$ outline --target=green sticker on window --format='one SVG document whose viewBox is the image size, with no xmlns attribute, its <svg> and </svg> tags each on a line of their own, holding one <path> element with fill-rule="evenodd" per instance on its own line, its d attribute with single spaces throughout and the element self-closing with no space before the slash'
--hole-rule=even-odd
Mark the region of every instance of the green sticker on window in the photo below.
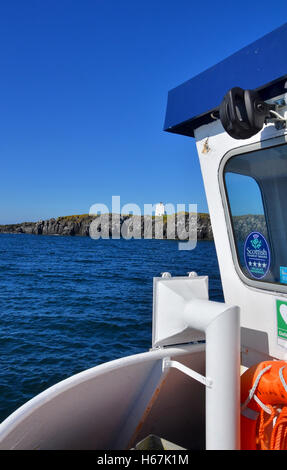
<svg viewBox="0 0 287 470">
<path fill-rule="evenodd" d="M 277 321 L 278 337 L 283 338 L 281 339 L 287 340 L 287 302 L 279 300 L 276 300 Z"/>
</svg>

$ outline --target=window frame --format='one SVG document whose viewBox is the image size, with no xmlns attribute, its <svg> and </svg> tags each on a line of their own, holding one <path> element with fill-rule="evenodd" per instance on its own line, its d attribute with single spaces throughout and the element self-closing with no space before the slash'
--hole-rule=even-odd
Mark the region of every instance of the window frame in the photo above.
<svg viewBox="0 0 287 470">
<path fill-rule="evenodd" d="M 239 278 L 246 284 L 251 287 L 263 290 L 287 294 L 287 283 L 286 285 L 278 283 L 266 282 L 263 280 L 251 279 L 245 275 L 240 265 L 235 238 L 230 207 L 228 194 L 225 181 L 224 172 L 227 162 L 233 157 L 239 155 L 246 154 L 274 147 L 276 146 L 287 145 L 287 135 L 282 135 L 281 137 L 270 138 L 270 139 L 249 144 L 229 150 L 223 157 L 219 165 L 218 174 L 219 186 L 224 212 L 228 235 L 234 266 Z M 266 220 L 267 230 L 269 232 L 268 220 Z M 265 206 L 263 198 L 262 199 L 263 207 Z M 270 247 L 271 252 L 272 254 L 272 247 Z"/>
</svg>

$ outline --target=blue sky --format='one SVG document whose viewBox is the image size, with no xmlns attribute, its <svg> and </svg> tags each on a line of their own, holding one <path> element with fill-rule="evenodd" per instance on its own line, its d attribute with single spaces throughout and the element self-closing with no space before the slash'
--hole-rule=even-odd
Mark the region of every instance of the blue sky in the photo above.
<svg viewBox="0 0 287 470">
<path fill-rule="evenodd" d="M 258 184 L 254 178 L 244 175 L 233 173 L 225 172 L 225 180 L 228 196 L 230 208 L 232 216 L 244 215 L 249 214 L 264 215 L 264 210 L 261 192 Z M 242 189 L 244 186 L 244 192 Z"/>
<path fill-rule="evenodd" d="M 120 195 L 122 204 L 135 203 L 142 207 L 144 203 L 196 203 L 200 212 L 208 211 L 193 139 L 162 132 L 168 90 L 185 81 L 281 25 L 286 21 L 287 5 L 281 0 L 274 7 L 267 1 L 216 2 L 207 0 L 203 2 L 159 0 L 147 1 L 115 0 L 10 0 L 0 3 L 0 57 L 1 65 L 0 84 L 1 103 L 0 124 L 1 182 L 0 189 L 1 203 L 0 224 L 49 218 L 63 215 L 87 213 L 92 204 L 103 203 L 110 207 L 112 195 Z"/>
</svg>

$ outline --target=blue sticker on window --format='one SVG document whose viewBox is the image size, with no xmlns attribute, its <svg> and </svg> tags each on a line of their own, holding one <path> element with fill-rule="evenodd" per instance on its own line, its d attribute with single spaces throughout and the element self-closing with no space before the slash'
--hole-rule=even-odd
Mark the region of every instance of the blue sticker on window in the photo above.
<svg viewBox="0 0 287 470">
<path fill-rule="evenodd" d="M 282 283 L 287 284 L 287 267 L 284 267 L 280 266 L 280 283 Z"/>
<path fill-rule="evenodd" d="M 270 265 L 270 250 L 268 244 L 266 240 L 262 234 L 258 232 L 251 232 L 247 237 L 245 241 L 244 248 L 244 258 L 246 267 L 249 273 L 252 277 L 257 279 L 261 279 L 265 277 L 269 269 Z"/>
</svg>

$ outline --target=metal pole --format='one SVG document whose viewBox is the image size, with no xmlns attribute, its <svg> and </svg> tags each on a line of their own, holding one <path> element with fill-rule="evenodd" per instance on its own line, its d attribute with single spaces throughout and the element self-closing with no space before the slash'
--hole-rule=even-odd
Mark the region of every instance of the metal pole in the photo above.
<svg viewBox="0 0 287 470">
<path fill-rule="evenodd" d="M 236 306 L 226 310 L 215 318 L 208 326 L 206 330 L 206 375 L 213 380 L 212 388 L 206 388 L 206 450 L 235 450 L 240 449 L 240 337 L 239 310 Z"/>
<path fill-rule="evenodd" d="M 240 450 L 240 321 L 239 308 L 235 306 L 229 306 L 224 303 L 196 299 L 188 302 L 184 310 L 184 318 L 189 327 L 205 331 L 206 339 L 206 376 L 212 379 L 212 387 L 206 387 L 206 450 Z"/>
</svg>

